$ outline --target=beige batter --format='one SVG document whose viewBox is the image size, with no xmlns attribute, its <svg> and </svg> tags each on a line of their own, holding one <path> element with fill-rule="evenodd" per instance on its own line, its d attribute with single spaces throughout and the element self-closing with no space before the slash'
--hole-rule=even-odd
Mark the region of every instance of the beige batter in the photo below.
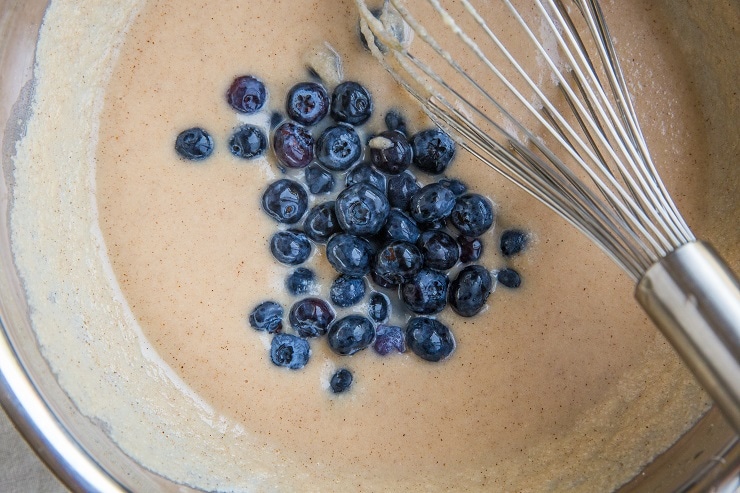
<svg viewBox="0 0 740 493">
<path fill-rule="evenodd" d="M 49 295 L 84 285 L 90 299 L 57 324 L 81 317 L 79 333 L 64 342 L 59 334 L 37 328 L 48 358 L 82 411 L 103 421 L 124 450 L 163 476 L 202 488 L 317 490 L 447 490 L 595 491 L 615 488 L 666 447 L 699 416 L 709 402 L 632 299 L 633 284 L 601 252 L 539 204 L 461 152 L 450 172 L 498 204 L 496 228 L 485 235 L 484 265 L 494 269 L 508 263 L 495 252 L 498 235 L 508 227 L 526 227 L 535 237 L 527 253 L 507 262 L 524 275 L 521 290 L 496 289 L 485 312 L 471 320 L 457 317 L 448 309 L 439 317 L 454 330 L 458 347 L 447 361 L 431 365 L 410 354 L 381 358 L 369 350 L 348 358 L 332 354 L 324 340 L 311 340 L 313 355 L 306 369 L 295 372 L 272 366 L 268 354 L 269 338 L 249 328 L 245 316 L 260 301 L 277 298 L 287 308 L 294 301 L 281 290 L 288 269 L 271 259 L 267 241 L 278 226 L 258 209 L 262 190 L 280 174 L 267 158 L 244 163 L 229 154 L 225 141 L 242 120 L 265 124 L 269 112 L 245 120 L 226 105 L 224 92 L 235 75 L 254 74 L 267 83 L 270 109 L 282 109 L 287 89 L 306 78 L 305 56 L 327 41 L 341 58 L 345 78 L 368 85 L 376 101 L 375 117 L 363 127 L 369 133 L 380 131 L 387 108 L 400 108 L 416 131 L 429 125 L 414 105 L 358 44 L 353 1 L 262 2 L 220 1 L 133 3 L 116 17 L 103 8 L 53 5 L 46 22 L 47 44 L 40 44 L 41 78 L 77 81 L 78 64 L 57 75 L 55 46 L 73 42 L 56 23 L 74 14 L 83 37 L 89 25 L 108 33 L 115 51 L 91 51 L 91 91 L 98 91 L 89 110 L 91 124 L 76 129 L 80 149 L 69 149 L 77 173 L 63 180 L 52 171 L 37 178 L 30 163 L 56 159 L 33 146 L 33 135 L 55 135 L 50 88 L 39 82 L 36 114 L 16 161 L 19 191 L 52 181 L 53 204 L 69 199 L 70 226 L 48 225 L 62 244 L 65 233 L 86 243 L 84 231 L 93 231 L 94 246 L 79 249 L 83 262 L 67 259 L 41 273 L 31 268 L 41 233 L 24 231 L 23 209 L 44 203 L 44 191 L 28 202 L 17 192 L 15 246 L 31 302 L 37 306 L 36 327 L 55 319 L 54 311 L 65 309 Z M 661 172 L 696 236 L 712 237 L 713 225 L 708 222 L 701 161 L 707 153 L 701 116 L 682 59 L 669 46 L 660 15 L 635 0 L 605 5 L 625 67 L 656 163 L 679 163 Z M 200 125 L 213 135 L 217 150 L 208 160 L 196 164 L 178 159 L 172 146 L 177 132 Z M 327 389 L 329 376 L 341 365 L 352 369 L 356 380 L 349 394 L 334 397 Z M 309 262 L 321 275 L 321 294 L 326 296 L 333 275 L 320 248 Z M 91 338 L 90 362 L 81 363 L 58 348 Z M 46 280 L 69 261 L 69 281 Z M 119 411 L 102 402 L 112 396 L 129 401 Z"/>
</svg>

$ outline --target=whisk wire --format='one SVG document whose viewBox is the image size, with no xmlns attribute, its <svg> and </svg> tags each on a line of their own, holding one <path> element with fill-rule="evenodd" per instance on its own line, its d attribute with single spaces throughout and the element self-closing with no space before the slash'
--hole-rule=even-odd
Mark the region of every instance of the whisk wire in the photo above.
<svg viewBox="0 0 740 493">
<path fill-rule="evenodd" d="M 444 59 L 481 94 L 524 133 L 528 136 L 529 140 L 545 154 L 549 160 L 558 166 L 560 172 L 571 182 L 580 186 L 580 182 L 568 167 L 563 163 L 546 147 L 540 144 L 537 138 L 508 113 L 494 98 L 462 69 L 448 53 L 442 49 L 438 43 L 422 29 L 417 28 L 418 23 L 402 6 L 398 5 L 399 11 L 413 29 Z M 435 8 L 439 8 L 445 23 L 457 35 L 475 52 L 477 57 L 497 75 L 528 109 L 531 113 L 536 115 L 543 124 L 547 125 L 532 106 L 521 94 L 498 70 L 477 45 L 459 28 L 455 22 L 446 12 L 437 0 L 428 0 Z M 523 76 L 527 78 L 530 86 L 538 93 L 539 89 L 512 57 L 495 35 L 489 29 L 470 2 L 464 1 L 467 9 L 477 20 L 481 26 L 505 54 Z M 421 67 L 423 71 L 446 89 L 450 90 L 447 85 L 424 64 L 423 68 L 418 60 L 414 59 L 414 63 Z M 591 177 L 597 183 L 600 190 L 605 190 L 610 202 L 618 201 L 617 197 L 606 187 L 592 171 Z M 468 107 L 481 114 L 478 108 L 457 93 L 456 96 L 463 100 Z M 561 142 L 564 147 L 569 150 L 575 159 L 580 159 L 573 147 Z M 413 56 L 404 52 L 400 56 Z M 584 162 L 581 166 L 590 171 Z M 557 137 L 556 132 L 550 129 L 551 133 Z M 541 98 L 546 101 L 545 96 L 539 93 Z M 659 244 L 653 244 L 654 248 L 659 248 Z M 482 116 L 490 122 L 487 115 Z M 644 230 L 643 235 L 650 238 Z M 636 236 L 635 241 L 642 242 Z M 643 264 L 648 265 L 652 262 L 648 261 Z M 561 121 L 565 122 L 565 118 L 560 117 Z M 515 139 L 508 135 L 509 140 Z M 630 231 L 630 227 L 625 228 Z"/>
<path fill-rule="evenodd" d="M 586 148 L 579 136 L 572 131 L 579 145 L 586 149 L 590 162 L 586 164 L 582 159 L 576 162 L 594 179 L 594 165 L 608 181 L 618 196 L 627 204 L 626 209 L 634 213 L 627 216 L 640 233 L 651 241 L 657 253 L 655 260 L 665 255 L 678 240 L 663 223 L 662 216 L 658 215 L 658 219 L 661 223 L 661 228 L 649 219 L 640 205 L 648 205 L 648 210 L 653 211 L 652 205 L 656 199 L 644 178 L 636 161 L 634 147 L 622 137 L 624 129 L 616 115 L 603 88 L 599 83 L 585 52 L 578 50 L 578 43 L 569 29 L 563 29 L 567 37 L 567 42 L 563 37 L 542 2 L 537 0 L 535 4 L 540 10 L 553 35 L 570 63 L 571 69 L 587 93 L 587 99 L 596 109 L 609 133 L 597 132 L 603 146 L 627 182 L 629 190 L 638 192 L 638 202 L 634 201 L 631 195 L 616 179 L 604 160 L 599 160 L 590 149 Z M 594 129 L 599 128 L 552 59 L 521 15 L 509 0 L 506 0 L 506 4 L 545 60 L 577 109 L 574 113 L 586 119 L 590 127 Z M 549 5 L 555 10 L 553 14 L 561 25 L 567 25 L 553 0 L 549 0 Z M 613 190 L 598 182 L 598 187 L 611 195 Z M 628 162 L 634 174 L 625 171 L 623 160 Z M 655 236 L 655 240 L 646 230 L 646 226 Z M 641 187 L 634 181 L 635 176 L 640 183 Z M 663 232 L 668 232 L 669 238 L 664 237 Z M 643 195 L 646 190 L 649 196 Z M 619 152 L 624 159 L 620 159 Z"/>
<path fill-rule="evenodd" d="M 588 25 L 591 35 L 598 40 L 596 47 L 607 73 L 609 85 L 617 103 L 615 106 L 620 113 L 621 119 L 625 124 L 621 129 L 630 142 L 639 165 L 634 172 L 649 184 L 655 201 L 646 204 L 655 210 L 655 217 L 660 218 L 663 227 L 675 234 L 677 238 L 674 248 L 695 239 L 661 180 L 653 162 L 645 140 L 640 128 L 638 119 L 627 90 L 623 73 L 600 6 L 596 0 L 578 0 L 577 4 L 582 6 L 581 10 Z M 565 10 L 560 8 L 559 13 L 565 14 Z M 661 220 L 665 216 L 665 221 Z M 574 28 L 570 31 L 575 32 Z"/>
</svg>

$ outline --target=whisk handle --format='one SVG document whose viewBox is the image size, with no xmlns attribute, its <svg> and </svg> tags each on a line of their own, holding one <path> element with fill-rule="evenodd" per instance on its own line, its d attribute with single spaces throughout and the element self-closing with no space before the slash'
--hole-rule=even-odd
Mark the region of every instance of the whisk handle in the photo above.
<svg viewBox="0 0 740 493">
<path fill-rule="evenodd" d="M 714 249 L 708 243 L 694 242 L 682 246 L 651 267 L 637 285 L 636 296 L 638 301 L 671 343 L 721 410 L 736 432 L 740 435 L 740 282 Z"/>
</svg>

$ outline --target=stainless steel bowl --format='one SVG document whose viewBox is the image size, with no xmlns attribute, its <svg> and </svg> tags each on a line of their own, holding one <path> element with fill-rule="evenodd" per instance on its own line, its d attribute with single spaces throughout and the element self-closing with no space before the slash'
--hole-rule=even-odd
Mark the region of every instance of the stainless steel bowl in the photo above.
<svg viewBox="0 0 740 493">
<path fill-rule="evenodd" d="M 14 266 L 9 244 L 8 210 L 12 181 L 9 169 L 15 143 L 22 131 L 28 99 L 32 89 L 34 52 L 39 29 L 47 3 L 43 0 L 0 0 L 0 128 L 2 132 L 2 173 L 0 179 L 0 277 L 0 402 L 19 430 L 39 456 L 70 489 L 82 491 L 193 491 L 150 472 L 122 452 L 97 424 L 81 415 L 60 387 L 38 348 L 30 322 L 23 289 Z M 740 36 L 740 4 L 728 2 L 720 9 L 717 2 L 658 0 L 649 2 L 653 7 L 664 9 L 674 21 L 676 42 L 680 42 L 704 92 L 702 96 L 706 109 L 716 121 L 715 128 L 726 129 L 713 137 L 712 147 L 720 154 L 713 159 L 730 159 L 736 169 L 740 146 L 737 129 L 740 113 L 737 94 L 740 87 Z M 740 487 L 740 447 L 738 439 L 714 408 L 670 449 L 660 456 L 619 491 L 738 491 Z M 737 171 L 728 178 L 737 180 Z"/>
</svg>

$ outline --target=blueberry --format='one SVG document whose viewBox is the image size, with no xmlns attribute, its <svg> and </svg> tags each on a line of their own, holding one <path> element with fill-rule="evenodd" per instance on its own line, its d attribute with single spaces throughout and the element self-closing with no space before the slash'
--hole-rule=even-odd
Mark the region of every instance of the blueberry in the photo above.
<svg viewBox="0 0 740 493">
<path fill-rule="evenodd" d="M 370 269 L 370 261 L 373 254 L 373 250 L 371 245 L 366 239 L 356 236 L 344 233 L 338 233 L 331 237 L 327 243 L 326 252 L 327 259 L 337 272 L 347 275 L 357 277 L 362 276 L 368 273 Z"/>
<path fill-rule="evenodd" d="M 482 235 L 485 232 L 493 225 L 494 217 L 493 207 L 490 201 L 485 197 L 479 194 L 473 193 L 468 193 L 457 198 L 455 205 L 449 217 L 450 221 L 461 234 L 473 237 Z"/>
<path fill-rule="evenodd" d="M 176 152 L 182 157 L 189 160 L 201 160 L 206 158 L 212 154 L 214 146 L 212 137 L 202 128 L 195 127 L 182 132 L 176 137 L 175 148 Z"/>
<path fill-rule="evenodd" d="M 329 326 L 328 337 L 329 347 L 335 352 L 341 355 L 351 355 L 368 347 L 373 341 L 375 337 L 375 329 L 372 323 L 366 318 L 360 315 L 353 314 L 337 320 Z"/>
<path fill-rule="evenodd" d="M 307 215 L 304 222 L 303 227 L 306 234 L 310 239 L 318 243 L 325 243 L 333 235 L 341 231 L 335 212 L 335 201 L 328 201 L 317 205 L 312 208 Z"/>
<path fill-rule="evenodd" d="M 269 185 L 263 194 L 262 199 L 262 208 L 267 214 L 280 223 L 291 224 L 295 224 L 303 217 L 308 205 L 308 196 L 304 188 L 297 182 L 287 179 L 281 179 Z"/>
<path fill-rule="evenodd" d="M 432 224 L 436 222 L 447 218 L 452 211 L 456 202 L 456 198 L 451 190 L 437 183 L 433 183 L 423 187 L 413 195 L 410 204 L 410 212 L 411 216 L 418 224 L 423 225 Z"/>
<path fill-rule="evenodd" d="M 329 108 L 329 97 L 325 88 L 320 84 L 313 82 L 302 82 L 292 87 L 288 93 L 286 104 L 286 111 L 289 117 L 301 124 L 310 126 L 316 124 L 327 115 Z"/>
<path fill-rule="evenodd" d="M 428 269 L 422 269 L 410 280 L 401 286 L 401 297 L 407 307 L 414 313 L 425 315 L 429 315 L 437 313 L 443 310 L 446 306 L 449 281 L 446 274 L 436 271 Z"/>
<path fill-rule="evenodd" d="M 308 362 L 311 353 L 309 344 L 306 340 L 291 334 L 276 334 L 271 343 L 270 353 L 272 362 L 276 365 L 289 368 L 294 370 L 303 368 Z"/>
<path fill-rule="evenodd" d="M 249 114 L 254 113 L 260 110 L 264 104 L 267 98 L 267 92 L 263 82 L 252 76 L 243 76 L 235 79 L 231 85 L 227 93 L 227 100 L 232 108 L 240 112 Z"/>
<path fill-rule="evenodd" d="M 516 229 L 504 231 L 501 237 L 500 246 L 502 254 L 506 257 L 518 254 L 526 248 L 528 241 L 527 234 L 523 231 Z"/>
<path fill-rule="evenodd" d="M 388 179 L 387 190 L 387 194 L 391 207 L 397 208 L 404 211 L 409 211 L 412 196 L 420 190 L 421 187 L 414 176 L 409 171 L 396 175 L 392 176 Z"/>
<path fill-rule="evenodd" d="M 521 284 L 521 277 L 519 273 L 515 270 L 510 268 L 506 268 L 501 270 L 497 272 L 497 279 L 499 283 L 506 287 L 511 288 L 518 288 Z"/>
<path fill-rule="evenodd" d="M 273 135 L 273 149 L 278 160 L 281 164 L 289 168 L 303 168 L 310 164 L 314 157 L 314 140 L 307 128 L 293 122 L 285 122 L 276 128 Z"/>
<path fill-rule="evenodd" d="M 411 147 L 404 134 L 396 131 L 385 131 L 372 139 L 369 143 L 371 162 L 380 170 L 386 173 L 395 175 L 400 173 L 408 168 L 411 163 L 413 155 Z"/>
<path fill-rule="evenodd" d="M 413 151 L 413 162 L 421 170 L 431 174 L 439 174 L 444 172 L 451 162 L 455 154 L 455 143 L 447 134 L 438 129 L 431 129 L 422 131 L 414 135 L 411 140 L 411 144 Z"/>
<path fill-rule="evenodd" d="M 373 262 L 373 278 L 381 279 L 380 285 L 385 287 L 402 284 L 411 281 L 423 266 L 423 258 L 418 248 L 413 244 L 402 241 L 393 241 L 378 251 Z"/>
<path fill-rule="evenodd" d="M 353 381 L 353 377 L 352 373 L 348 370 L 343 368 L 334 373 L 330 380 L 330 387 L 333 393 L 341 393 L 347 391 L 350 387 Z"/>
<path fill-rule="evenodd" d="M 386 115 L 384 120 L 387 128 L 390 131 L 397 131 L 407 136 L 407 129 L 406 122 L 403 116 L 399 113 L 397 111 L 391 110 Z"/>
<path fill-rule="evenodd" d="M 267 301 L 260 304 L 252 310 L 249 316 L 249 323 L 254 329 L 271 333 L 280 332 L 282 328 L 283 307 L 276 302 L 272 301 Z"/>
<path fill-rule="evenodd" d="M 330 172 L 324 169 L 319 165 L 314 163 L 307 166 L 304 170 L 304 177 L 310 192 L 315 195 L 322 194 L 328 194 L 334 189 L 334 177 Z"/>
<path fill-rule="evenodd" d="M 376 352 L 383 356 L 387 355 L 394 351 L 397 352 L 402 353 L 406 351 L 406 343 L 402 327 L 380 324 L 376 328 L 376 338 L 373 346 Z"/>
<path fill-rule="evenodd" d="M 483 242 L 478 238 L 473 238 L 465 236 L 460 236 L 456 239 L 460 248 L 460 262 L 467 263 L 476 261 L 481 257 L 483 250 Z"/>
<path fill-rule="evenodd" d="M 335 317 L 335 313 L 329 304 L 325 301 L 319 298 L 310 297 L 297 301 L 291 308 L 289 314 L 289 318 L 292 328 L 302 337 L 316 337 L 326 334 L 329 325 Z"/>
<path fill-rule="evenodd" d="M 425 267 L 437 270 L 445 270 L 449 269 L 455 265 L 459 259 L 460 253 L 459 246 L 455 239 L 445 232 L 441 230 L 431 230 L 421 233 L 417 241 L 417 245 L 424 259 L 424 263 Z"/>
<path fill-rule="evenodd" d="M 348 123 L 352 125 L 360 125 L 366 122 L 371 116 L 373 109 L 373 103 L 369 92 L 362 86 L 355 82 L 348 81 L 340 84 L 334 89 L 332 97 L 330 112 L 335 121 Z"/>
<path fill-rule="evenodd" d="M 419 237 L 420 231 L 415 222 L 408 216 L 398 209 L 391 209 L 387 220 L 382 232 L 385 240 L 390 241 L 398 240 L 399 241 L 405 241 L 411 243 L 415 243 Z"/>
<path fill-rule="evenodd" d="M 452 353 L 455 348 L 455 340 L 452 333 L 449 328 L 437 320 L 424 317 L 416 317 L 411 319 L 408 323 L 406 331 L 406 344 L 415 354 L 425 360 L 433 362 L 437 362 L 446 358 Z"/>
<path fill-rule="evenodd" d="M 229 147 L 232 154 L 237 157 L 245 159 L 251 159 L 263 154 L 267 145 L 267 139 L 262 130 L 255 126 L 251 125 L 243 125 L 236 130 L 229 140 Z"/>
<path fill-rule="evenodd" d="M 325 129 L 318 139 L 316 147 L 316 157 L 325 167 L 333 171 L 345 171 L 358 161 L 361 156 L 362 148 L 360 138 L 352 127 L 343 124 L 339 124 Z"/>
<path fill-rule="evenodd" d="M 451 284 L 449 292 L 449 303 L 453 310 L 459 315 L 466 317 L 471 317 L 480 312 L 491 292 L 493 287 L 493 281 L 488 271 L 483 267 L 479 265 L 469 265 L 462 269 L 455 280 Z"/>
<path fill-rule="evenodd" d="M 311 251 L 311 244 L 306 234 L 301 231 L 295 230 L 277 231 L 271 238 L 270 243 L 270 250 L 275 259 L 284 264 L 291 265 L 297 265 L 306 261 L 310 255 Z"/>
<path fill-rule="evenodd" d="M 368 315 L 371 320 L 377 323 L 383 323 L 388 320 L 390 312 L 390 301 L 385 294 L 378 292 L 373 292 L 370 296 L 368 307 Z"/>
<path fill-rule="evenodd" d="M 331 300 L 336 306 L 344 308 L 354 305 L 360 301 L 364 297 L 366 289 L 366 284 L 363 277 L 354 277 L 341 275 L 332 282 L 330 289 L 330 296 Z"/>
<path fill-rule="evenodd" d="M 386 190 L 386 177 L 378 171 L 369 163 L 360 163 L 352 168 L 346 175 L 346 184 L 348 187 L 358 183 L 365 183 L 373 186 L 385 194 Z"/>
<path fill-rule="evenodd" d="M 390 209 L 386 196 L 376 188 L 365 183 L 358 183 L 345 189 L 337 196 L 335 210 L 339 224 L 345 232 L 356 235 L 375 235 L 386 222 Z"/>
<path fill-rule="evenodd" d="M 437 182 L 448 188 L 457 196 L 459 196 L 467 192 L 468 188 L 464 183 L 459 180 L 455 179 L 442 179 Z"/>
<path fill-rule="evenodd" d="M 299 267 L 289 274 L 286 280 L 285 285 L 288 292 L 294 296 L 305 294 L 312 290 L 315 280 L 315 274 L 309 268 Z"/>
</svg>

